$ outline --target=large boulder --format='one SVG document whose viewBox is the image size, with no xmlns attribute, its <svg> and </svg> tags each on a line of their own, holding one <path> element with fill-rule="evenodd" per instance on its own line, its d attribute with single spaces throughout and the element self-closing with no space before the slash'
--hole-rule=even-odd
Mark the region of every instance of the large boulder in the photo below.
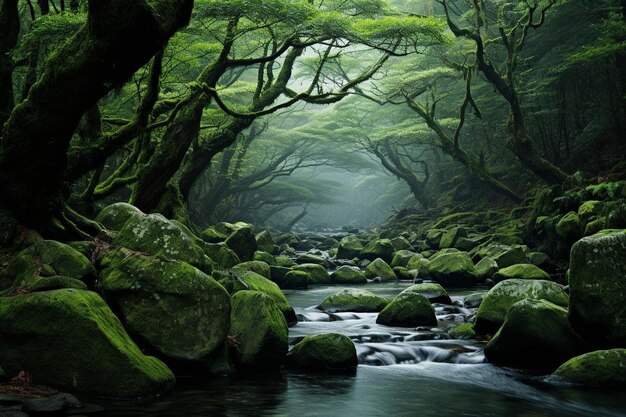
<svg viewBox="0 0 626 417">
<path fill-rule="evenodd" d="M 558 236 L 564 239 L 568 240 L 577 239 L 580 235 L 580 220 L 577 213 L 572 211 L 568 213 L 561 218 L 556 225 L 556 232 Z"/>
<path fill-rule="evenodd" d="M 562 381 L 582 385 L 614 388 L 620 386 L 626 385 L 626 349 L 601 350 L 588 353 L 572 358 L 557 369 L 553 375 Z"/>
<path fill-rule="evenodd" d="M 363 248 L 363 244 L 357 237 L 353 236 L 344 236 L 339 243 L 337 254 L 337 258 L 342 259 L 351 259 L 357 257 Z"/>
<path fill-rule="evenodd" d="M 460 238 L 467 238 L 467 234 L 465 228 L 461 227 L 456 227 L 446 232 L 443 236 L 442 236 L 438 247 L 442 249 L 447 248 L 451 248 L 455 247 Z"/>
<path fill-rule="evenodd" d="M 453 252 L 437 255 L 431 260 L 428 267 L 429 277 L 438 282 L 444 286 L 454 286 L 459 287 L 472 286 L 477 283 L 477 277 L 472 260 L 466 252 Z"/>
<path fill-rule="evenodd" d="M 588 350 L 588 345 L 573 330 L 568 322 L 566 309 L 544 300 L 530 299 L 525 299 L 513 305 L 508 309 L 504 323 L 500 329 L 485 347 L 485 355 L 490 362 L 500 365 L 523 368 L 554 369 L 565 361 Z"/>
<path fill-rule="evenodd" d="M 584 238 L 575 243 L 571 250 L 569 274 L 570 301 L 569 310 L 569 318 L 574 328 L 587 339 L 601 346 L 614 347 L 626 346 L 626 231 L 621 231 L 600 234 Z"/>
<path fill-rule="evenodd" d="M 129 337 L 119 321 L 106 304 L 95 292 L 71 289 L 54 290 L 10 297 L 0 297 L 0 366 L 10 375 L 15 375 L 24 370 L 30 374 L 34 383 L 82 394 L 116 398 L 133 398 L 152 395 L 165 391 L 175 383 L 174 375 L 164 364 L 155 358 L 144 355 Z"/>
<path fill-rule="evenodd" d="M 232 306 L 230 331 L 231 349 L 236 362 L 240 365 L 258 368 L 276 368 L 280 366 L 288 350 L 288 326 L 282 313 L 272 298 L 266 294 L 256 291 L 243 290 L 234 294 L 231 300 Z"/>
<path fill-rule="evenodd" d="M 583 203 L 579 206 L 577 214 L 580 221 L 581 225 L 585 225 L 599 217 L 602 213 L 604 204 L 600 201 L 596 200 L 590 200 Z"/>
<path fill-rule="evenodd" d="M 317 264 L 301 264 L 292 268 L 296 271 L 300 271 L 306 273 L 308 276 L 308 284 L 330 284 L 331 280 L 330 276 L 326 269 L 322 266 Z"/>
<path fill-rule="evenodd" d="M 254 254 L 257 249 L 257 245 L 256 238 L 251 228 L 247 227 L 243 227 L 236 230 L 227 238 L 225 242 L 228 246 L 231 249 L 236 253 L 240 260 L 244 261 L 252 261 L 254 258 Z"/>
<path fill-rule="evenodd" d="M 472 255 L 481 258 L 489 257 L 495 261 L 500 269 L 516 264 L 520 264 L 527 263 L 527 259 L 526 254 L 528 250 L 526 246 L 517 244 L 511 245 L 506 245 L 497 243 L 493 243 L 478 247 L 472 251 Z"/>
<path fill-rule="evenodd" d="M 95 268 L 86 257 L 68 245 L 53 240 L 42 240 L 23 250 L 14 257 L 0 274 L 0 289 L 5 289 L 11 287 L 28 287 L 38 282 L 38 277 L 57 276 L 65 276 L 83 281 L 87 281 L 96 276 Z"/>
<path fill-rule="evenodd" d="M 492 276 L 495 283 L 508 279 L 525 279 L 530 280 L 534 279 L 545 280 L 550 280 L 550 275 L 540 268 L 532 264 L 517 264 L 499 270 L 499 271 Z"/>
<path fill-rule="evenodd" d="M 228 292 L 212 278 L 189 264 L 135 253 L 128 253 L 118 250 L 109 254 L 103 259 L 100 286 L 108 300 L 115 305 L 121 316 L 127 330 L 144 342 L 153 350 L 168 358 L 179 360 L 204 360 L 211 357 L 223 346 L 228 332 L 230 313 L 230 298 Z"/>
<path fill-rule="evenodd" d="M 365 284 L 367 280 L 364 273 L 357 267 L 352 267 L 347 265 L 339 268 L 335 271 L 330 274 L 331 282 L 335 284 Z"/>
<path fill-rule="evenodd" d="M 343 312 L 347 311 L 356 312 L 380 312 L 389 302 L 386 298 L 377 295 L 369 291 L 361 289 L 343 289 L 337 293 L 327 296 L 318 307 L 321 310 L 329 312 Z"/>
<path fill-rule="evenodd" d="M 218 232 L 213 226 L 209 226 L 201 233 L 200 238 L 209 243 L 222 243 L 228 238 L 229 234 L 225 234 Z"/>
<path fill-rule="evenodd" d="M 476 314 L 476 324 L 475 328 L 478 334 L 495 334 L 504 322 L 508 309 L 514 304 L 525 299 L 542 299 L 563 307 L 567 307 L 569 300 L 568 296 L 560 285 L 551 281 L 537 280 L 510 279 L 501 282 L 494 286 L 487 294 L 483 300 Z"/>
<path fill-rule="evenodd" d="M 352 370 L 356 368 L 358 364 L 356 349 L 350 338 L 344 335 L 335 333 L 327 333 L 311 336 L 306 336 L 289 351 L 286 363 L 288 367 L 330 371 L 341 371 Z"/>
<path fill-rule="evenodd" d="M 246 290 L 258 291 L 264 293 L 272 298 L 285 317 L 289 325 L 297 323 L 297 318 L 295 312 L 280 289 L 277 284 L 254 272 L 234 272 L 232 277 L 218 281 L 232 295 L 239 291 Z"/>
<path fill-rule="evenodd" d="M 159 214 L 136 214 L 129 218 L 112 242 L 114 246 L 122 247 L 156 256 L 160 256 L 189 263 L 207 273 L 211 273 L 213 263 L 191 236 L 175 224 Z"/>
<path fill-rule="evenodd" d="M 228 269 L 232 267 L 241 263 L 241 261 L 235 253 L 226 244 L 222 242 L 223 243 L 205 243 L 201 245 L 202 248 L 207 256 L 216 263 L 217 266 L 222 269 Z"/>
<path fill-rule="evenodd" d="M 275 275 L 272 280 L 282 289 L 307 289 L 309 282 L 309 275 L 307 272 L 296 270 L 288 270 L 280 279 L 276 279 Z"/>
<path fill-rule="evenodd" d="M 395 250 L 392 244 L 390 239 L 375 239 L 369 243 L 361 250 L 359 254 L 359 258 L 368 260 L 373 261 L 378 258 L 380 258 L 388 263 L 392 261 Z"/>
<path fill-rule="evenodd" d="M 408 291 L 404 290 L 389 303 L 377 316 L 376 323 L 389 326 L 409 327 L 424 326 L 437 326 L 437 320 L 434 309 L 428 299 L 424 296 L 412 291 Z"/>
<path fill-rule="evenodd" d="M 249 271 L 254 272 L 268 279 L 271 279 L 271 270 L 270 266 L 266 263 L 261 261 L 256 261 L 251 261 L 243 262 L 236 265 L 232 268 L 235 271 Z"/>
<path fill-rule="evenodd" d="M 372 279 L 376 278 L 380 278 L 381 281 L 396 281 L 397 277 L 392 269 L 385 261 L 380 258 L 377 258 L 366 266 L 365 274 L 366 278 Z"/>
<path fill-rule="evenodd" d="M 406 267 L 410 259 L 415 256 L 421 257 L 421 255 L 409 250 L 399 250 L 395 252 L 394 256 L 390 265 L 392 268 L 400 266 L 401 267 Z"/>
<path fill-rule="evenodd" d="M 129 219 L 135 215 L 144 215 L 143 212 L 134 206 L 124 202 L 119 202 L 108 206 L 101 210 L 96 219 L 96 221 L 103 225 L 107 229 L 115 231 L 120 231 L 128 219 Z"/>
<path fill-rule="evenodd" d="M 475 266 L 475 270 L 476 274 L 481 281 L 483 281 L 487 279 L 491 279 L 495 273 L 499 270 L 497 262 L 491 258 L 485 257 L 478 262 Z"/>
<path fill-rule="evenodd" d="M 255 236 L 256 241 L 258 250 L 270 253 L 270 254 L 274 252 L 274 241 L 269 231 L 263 230 Z"/>
<path fill-rule="evenodd" d="M 430 302 L 435 303 L 439 303 L 450 304 L 452 303 L 451 299 L 445 289 L 441 285 L 434 283 L 424 283 L 420 284 L 416 284 L 407 288 L 402 292 L 412 292 L 423 296 L 427 298 Z"/>
</svg>

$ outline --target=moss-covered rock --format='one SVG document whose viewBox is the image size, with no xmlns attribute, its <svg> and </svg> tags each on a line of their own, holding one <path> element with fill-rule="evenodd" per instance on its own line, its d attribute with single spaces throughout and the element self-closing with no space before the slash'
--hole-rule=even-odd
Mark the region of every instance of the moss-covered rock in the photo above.
<svg viewBox="0 0 626 417">
<path fill-rule="evenodd" d="M 392 268 L 400 266 L 401 267 L 406 267 L 410 259 L 415 256 L 422 256 L 410 250 L 399 250 L 395 252 L 395 253 L 390 265 Z"/>
<path fill-rule="evenodd" d="M 499 270 L 493 277 L 493 279 L 496 283 L 508 279 L 525 279 L 530 280 L 534 279 L 545 280 L 550 280 L 550 275 L 537 266 L 530 264 L 517 264 Z"/>
<path fill-rule="evenodd" d="M 367 280 L 364 273 L 357 267 L 346 266 L 342 266 L 330 274 L 331 282 L 335 284 L 365 284 Z"/>
<path fill-rule="evenodd" d="M 342 312 L 346 311 L 359 312 L 380 312 L 389 302 L 386 298 L 379 296 L 369 291 L 361 289 L 343 289 L 337 293 L 327 296 L 318 307 L 319 309 L 330 312 Z"/>
<path fill-rule="evenodd" d="M 95 292 L 71 289 L 54 290 L 10 297 L 0 297 L 0 364 L 8 375 L 16 375 L 25 369 L 30 374 L 34 383 L 50 386 L 67 391 L 104 397 L 129 398 L 151 395 L 164 391 L 174 384 L 175 377 L 164 364 L 155 358 L 144 355 L 129 337 L 119 321 L 106 304 Z"/>
<path fill-rule="evenodd" d="M 440 239 L 439 248 L 443 249 L 446 248 L 451 248 L 456 247 L 457 242 L 461 238 L 467 238 L 467 234 L 465 228 L 461 227 L 455 227 L 444 234 Z"/>
<path fill-rule="evenodd" d="M 289 325 L 297 323 L 297 319 L 296 314 L 277 284 L 254 272 L 246 272 L 240 271 L 234 273 L 234 276 L 218 281 L 232 295 L 239 291 L 246 290 L 258 291 L 266 294 L 274 300 L 286 319 Z"/>
<path fill-rule="evenodd" d="M 297 265 L 295 261 L 294 261 L 288 257 L 283 255 L 280 255 L 275 257 L 275 262 L 277 266 L 286 267 L 290 268 L 295 266 Z"/>
<path fill-rule="evenodd" d="M 262 251 L 257 250 L 255 253 L 254 258 L 253 260 L 257 261 L 261 261 L 271 266 L 271 265 L 275 265 L 275 261 L 273 256 L 270 253 Z"/>
<path fill-rule="evenodd" d="M 96 221 L 103 225 L 107 229 L 115 231 L 119 231 L 129 219 L 135 215 L 145 215 L 137 208 L 127 203 L 119 202 L 108 206 L 101 210 L 96 219 Z"/>
<path fill-rule="evenodd" d="M 548 255 L 546 253 L 540 252 L 530 252 L 527 256 L 528 261 L 529 263 L 540 267 L 541 266 L 546 264 L 550 260 Z"/>
<path fill-rule="evenodd" d="M 270 265 L 264 262 L 260 261 L 249 261 L 247 262 L 243 262 L 237 265 L 236 265 L 231 269 L 235 270 L 244 271 L 249 271 L 254 272 L 268 279 L 271 279 L 271 274 Z"/>
<path fill-rule="evenodd" d="M 475 328 L 478 334 L 495 334 L 504 322 L 508 310 L 513 304 L 526 299 L 543 299 L 560 306 L 567 306 L 569 301 L 568 296 L 560 285 L 551 281 L 539 280 L 531 280 L 511 279 L 500 282 L 496 285 L 487 293 L 476 314 L 476 324 Z"/>
<path fill-rule="evenodd" d="M 200 238 L 209 243 L 219 243 L 224 242 L 228 238 L 229 234 L 219 233 L 214 227 L 210 226 L 201 232 Z"/>
<path fill-rule="evenodd" d="M 590 221 L 600 216 L 602 212 L 603 206 L 603 202 L 596 200 L 590 200 L 581 204 L 578 209 L 578 214 L 581 224 L 587 225 Z"/>
<path fill-rule="evenodd" d="M 404 267 L 395 267 L 394 266 L 393 271 L 398 279 L 398 280 L 407 281 L 415 281 L 418 277 L 418 270 L 410 270 Z"/>
<path fill-rule="evenodd" d="M 308 280 L 309 284 L 330 284 L 331 280 L 330 276 L 326 269 L 322 266 L 317 264 L 302 264 L 294 267 L 293 270 L 305 272 L 308 276 Z"/>
<path fill-rule="evenodd" d="M 381 258 L 377 258 L 366 266 L 365 273 L 366 278 L 372 279 L 376 278 L 380 278 L 381 281 L 396 281 L 397 278 L 391 267 L 383 260 Z"/>
<path fill-rule="evenodd" d="M 450 304 L 452 303 L 451 299 L 445 289 L 441 285 L 434 283 L 424 283 L 420 284 L 416 284 L 407 288 L 402 292 L 413 292 L 421 295 L 427 298 L 430 302 L 435 303 L 439 303 Z"/>
<path fill-rule="evenodd" d="M 226 239 L 225 243 L 236 253 L 240 260 L 244 261 L 249 261 L 253 260 L 255 251 L 257 250 L 256 238 L 251 228 L 247 227 L 243 227 L 236 230 Z"/>
<path fill-rule="evenodd" d="M 353 236 L 346 236 L 340 240 L 337 253 L 337 258 L 342 259 L 352 259 L 358 256 L 363 248 L 363 244 L 357 237 Z"/>
<path fill-rule="evenodd" d="M 0 272 L 0 289 L 5 289 L 11 287 L 28 287 L 34 284 L 38 276 L 53 276 L 57 275 L 70 277 L 83 281 L 88 281 L 96 275 L 95 269 L 89 260 L 79 252 L 68 245 L 55 241 L 46 240 L 40 241 L 18 253 L 8 264 L 6 268 Z"/>
<path fill-rule="evenodd" d="M 397 251 L 402 250 L 406 250 L 413 251 L 414 249 L 410 242 L 404 237 L 403 236 L 399 236 L 391 239 L 391 242 L 396 252 Z"/>
<path fill-rule="evenodd" d="M 233 267 L 241 263 L 241 261 L 235 253 L 226 244 L 222 242 L 223 243 L 203 243 L 201 246 L 205 253 L 219 268 L 224 269 L 228 269 Z"/>
<path fill-rule="evenodd" d="M 200 246 L 183 230 L 160 214 L 137 214 L 128 219 L 113 241 L 114 246 L 122 247 L 156 256 L 160 256 L 189 263 L 207 273 L 211 273 L 213 263 Z"/>
<path fill-rule="evenodd" d="M 430 278 L 445 286 L 473 286 L 478 282 L 477 278 L 472 260 L 466 252 L 456 252 L 452 253 L 446 253 L 438 255 L 431 259 L 428 268 Z"/>
<path fill-rule="evenodd" d="M 577 213 L 572 211 L 568 213 L 561 218 L 556 225 L 556 232 L 558 236 L 564 239 L 569 240 L 575 239 L 580 237 L 580 220 Z"/>
<path fill-rule="evenodd" d="M 230 309 L 230 297 L 226 290 L 212 278 L 189 264 L 135 253 L 128 254 L 118 250 L 107 255 L 102 261 L 103 269 L 100 280 L 100 287 L 108 300 L 116 306 L 128 331 L 143 341 L 153 350 L 168 358 L 179 360 L 205 360 L 215 354 L 225 342 L 229 325 Z"/>
<path fill-rule="evenodd" d="M 35 278 L 32 285 L 28 289 L 29 292 L 37 292 L 54 290 L 59 289 L 70 288 L 82 290 L 86 290 L 88 289 L 87 285 L 83 282 L 74 278 L 62 276 L 40 277 Z"/>
<path fill-rule="evenodd" d="M 416 270 L 418 273 L 418 278 L 423 279 L 430 279 L 430 275 L 429 271 L 430 261 L 421 255 L 411 257 L 407 265 L 407 269 L 412 270 Z"/>
<path fill-rule="evenodd" d="M 610 350 L 601 350 L 588 353 L 572 358 L 557 369 L 553 375 L 559 379 L 570 383 L 598 387 L 608 387 L 612 388 L 620 386 L 626 385 L 626 349 L 614 349 Z"/>
<path fill-rule="evenodd" d="M 478 262 L 475 266 L 475 270 L 476 274 L 481 281 L 492 278 L 495 273 L 499 270 L 497 262 L 491 258 L 485 257 Z"/>
<path fill-rule="evenodd" d="M 508 309 L 505 320 L 501 328 L 485 347 L 485 355 L 490 362 L 501 365 L 523 368 L 532 368 L 553 369 L 567 360 L 588 350 L 588 346 L 573 330 L 568 322 L 566 309 L 542 299 L 525 299 L 514 304 Z"/>
<path fill-rule="evenodd" d="M 435 249 L 439 248 L 440 242 L 444 234 L 448 231 L 444 229 L 431 229 L 427 232 L 426 239 L 426 244 L 431 248 Z"/>
<path fill-rule="evenodd" d="M 469 308 L 479 308 L 482 303 L 484 299 L 485 295 L 485 293 L 480 292 L 482 293 L 476 293 L 470 294 L 464 297 L 463 302 L 464 307 Z"/>
<path fill-rule="evenodd" d="M 307 289 L 309 282 L 309 274 L 303 271 L 294 270 L 290 270 L 284 275 L 282 279 L 273 281 L 278 284 L 281 289 Z"/>
<path fill-rule="evenodd" d="M 569 316 L 573 327 L 587 339 L 601 346 L 612 347 L 626 346 L 626 305 L 625 301 L 626 289 L 626 231 L 613 231 L 584 238 L 574 244 L 572 248 L 570 258 L 569 279 L 570 295 Z"/>
<path fill-rule="evenodd" d="M 344 335 L 335 333 L 326 333 L 312 336 L 307 336 L 290 350 L 287 356 L 287 366 L 294 368 L 300 368 L 316 370 L 333 371 L 341 371 L 352 370 L 356 368 L 358 364 L 356 349 L 350 338 Z"/>
<path fill-rule="evenodd" d="M 424 326 L 436 326 L 437 320 L 433 307 L 426 297 L 416 292 L 404 290 L 390 302 L 377 316 L 376 323 L 389 326 L 409 327 Z"/>
<path fill-rule="evenodd" d="M 395 249 L 392 244 L 390 239 L 375 239 L 370 242 L 362 249 L 358 255 L 360 259 L 366 259 L 372 261 L 378 258 L 380 258 L 388 263 L 392 261 Z"/>
<path fill-rule="evenodd" d="M 472 251 L 472 255 L 481 258 L 489 257 L 495 261 L 500 269 L 516 264 L 527 263 L 526 256 L 528 248 L 523 245 L 508 245 L 493 243 L 478 248 Z"/>
<path fill-rule="evenodd" d="M 270 232 L 266 230 L 263 230 L 256 235 L 257 249 L 271 254 L 274 252 L 274 241 Z"/>
<path fill-rule="evenodd" d="M 229 333 L 232 341 L 231 349 L 236 362 L 241 366 L 260 368 L 278 368 L 283 361 L 288 349 L 288 326 L 282 313 L 272 298 L 266 294 L 256 291 L 243 290 L 236 293 L 232 296 L 231 324 Z"/>
<path fill-rule="evenodd" d="M 607 219 L 604 217 L 600 217 L 600 218 L 593 220 L 586 224 L 584 232 L 585 237 L 586 236 L 590 236 L 595 234 L 599 232 L 605 228 L 607 224 Z"/>
<path fill-rule="evenodd" d="M 472 339 L 476 337 L 476 333 L 474 329 L 474 325 L 471 323 L 463 323 L 449 331 L 448 334 L 452 339 L 467 340 Z"/>
</svg>

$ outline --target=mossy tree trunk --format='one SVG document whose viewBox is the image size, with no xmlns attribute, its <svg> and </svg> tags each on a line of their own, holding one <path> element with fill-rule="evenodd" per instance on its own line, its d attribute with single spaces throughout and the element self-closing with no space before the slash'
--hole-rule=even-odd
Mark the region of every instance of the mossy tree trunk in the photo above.
<svg viewBox="0 0 626 417">
<path fill-rule="evenodd" d="M 0 131 L 8 118 L 14 105 L 13 76 L 13 65 L 11 52 L 15 47 L 17 43 L 20 26 L 20 21 L 18 9 L 18 0 L 1 0 L 0 9 Z"/>
<path fill-rule="evenodd" d="M 0 145 L 0 196 L 2 205 L 9 209 L 24 223 L 40 229 L 62 210 L 68 192 L 64 180 L 69 143 L 81 117 L 105 94 L 126 82 L 131 75 L 157 53 L 177 30 L 188 23 L 193 5 L 193 0 L 113 0 L 106 2 L 91 0 L 88 4 L 88 19 L 86 24 L 64 45 L 49 58 L 38 81 L 30 90 L 27 99 L 14 109 L 2 133 Z"/>
</svg>

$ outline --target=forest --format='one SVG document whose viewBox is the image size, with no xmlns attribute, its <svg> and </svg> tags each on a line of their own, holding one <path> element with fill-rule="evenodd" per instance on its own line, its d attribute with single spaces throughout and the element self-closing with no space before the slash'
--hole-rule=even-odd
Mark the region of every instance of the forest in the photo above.
<svg viewBox="0 0 626 417">
<path fill-rule="evenodd" d="M 141 416 L 400 416 L 626 416 L 626 81 L 626 0 L 108 0 L 0 0 L 0 416 L 63 415 Z"/>
</svg>

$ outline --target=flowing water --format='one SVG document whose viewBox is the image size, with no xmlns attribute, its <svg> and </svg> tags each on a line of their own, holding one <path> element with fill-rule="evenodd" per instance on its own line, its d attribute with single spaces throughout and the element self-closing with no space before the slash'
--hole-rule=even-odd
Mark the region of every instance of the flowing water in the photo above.
<svg viewBox="0 0 626 417">
<path fill-rule="evenodd" d="M 593 390 L 548 384 L 543 376 L 526 374 L 510 369 L 496 367 L 485 362 L 481 344 L 474 341 L 449 340 L 446 329 L 467 319 L 475 310 L 462 308 L 461 299 L 471 291 L 452 291 L 453 306 L 435 305 L 440 327 L 433 329 L 411 329 L 380 326 L 375 323 L 376 313 L 342 313 L 330 315 L 314 309 L 326 296 L 342 288 L 321 286 L 304 291 L 286 291 L 286 295 L 303 321 L 290 329 L 291 342 L 295 343 L 303 336 L 327 332 L 338 332 L 348 335 L 355 342 L 360 364 L 355 373 L 334 375 L 285 371 L 281 373 L 205 381 L 180 379 L 175 391 L 156 401 L 138 403 L 124 402 L 104 403 L 105 415 L 130 416 L 319 416 L 524 416 L 626 416 L 626 401 L 623 390 Z M 368 290 L 391 298 L 409 284 L 367 284 Z"/>
</svg>

